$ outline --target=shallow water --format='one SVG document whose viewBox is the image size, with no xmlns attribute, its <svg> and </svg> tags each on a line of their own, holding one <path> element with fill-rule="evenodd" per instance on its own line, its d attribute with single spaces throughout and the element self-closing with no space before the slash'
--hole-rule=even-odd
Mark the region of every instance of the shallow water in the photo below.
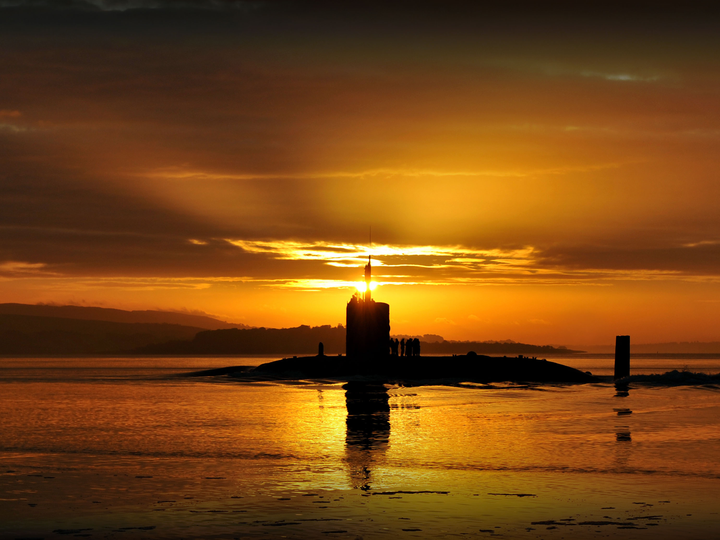
<svg viewBox="0 0 720 540">
<path fill-rule="evenodd" d="M 364 537 L 410 537 L 503 536 L 507 538 L 620 537 L 713 538 L 720 523 L 716 501 L 720 495 L 720 388 L 714 384 L 680 386 L 634 383 L 623 389 L 610 384 L 543 386 L 492 385 L 391 387 L 384 393 L 351 398 L 349 415 L 347 394 L 338 383 L 310 381 L 287 383 L 245 383 L 225 377 L 178 377 L 180 373 L 230 365 L 255 365 L 267 359 L 85 359 L 0 359 L 0 538 L 59 538 L 64 534 L 103 538 Z M 670 369 L 690 367 L 695 359 L 717 374 L 720 361 L 702 357 L 673 364 Z"/>
</svg>

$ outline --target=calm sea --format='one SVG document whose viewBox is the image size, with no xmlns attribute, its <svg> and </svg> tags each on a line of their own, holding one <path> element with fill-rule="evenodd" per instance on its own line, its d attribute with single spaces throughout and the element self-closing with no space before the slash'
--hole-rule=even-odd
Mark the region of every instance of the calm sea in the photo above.
<svg viewBox="0 0 720 540">
<path fill-rule="evenodd" d="M 630 384 L 617 388 L 607 377 L 612 374 L 612 355 L 584 355 L 556 360 L 606 378 L 590 385 L 468 385 L 408 387 L 391 386 L 353 397 L 332 381 L 252 382 L 220 376 L 187 377 L 188 372 L 231 365 L 258 365 L 268 358 L 0 358 L 0 538 L 479 538 L 717 538 L 720 520 L 720 384 L 702 375 L 720 373 L 720 357 L 700 355 L 633 357 Z M 673 370 L 680 373 L 647 378 Z"/>
</svg>

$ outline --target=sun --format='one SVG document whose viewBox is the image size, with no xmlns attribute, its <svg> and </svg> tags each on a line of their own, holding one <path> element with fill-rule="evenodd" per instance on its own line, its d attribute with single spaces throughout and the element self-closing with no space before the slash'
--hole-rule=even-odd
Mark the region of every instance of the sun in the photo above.
<svg viewBox="0 0 720 540">
<path fill-rule="evenodd" d="M 358 282 L 357 284 L 356 282 L 356 287 L 359 292 L 366 292 L 367 288 L 366 283 L 364 282 Z M 376 282 L 372 281 L 370 284 L 370 290 L 372 291 L 376 289 L 378 285 Z"/>
</svg>

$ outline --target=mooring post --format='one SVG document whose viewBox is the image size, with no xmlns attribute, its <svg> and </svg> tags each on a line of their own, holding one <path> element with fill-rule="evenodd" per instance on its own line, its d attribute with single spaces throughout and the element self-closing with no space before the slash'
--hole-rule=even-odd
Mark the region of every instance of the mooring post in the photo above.
<svg viewBox="0 0 720 540">
<path fill-rule="evenodd" d="M 624 335 L 626 336 L 616 336 L 615 356 L 614 379 L 617 380 L 629 376 L 630 372 L 630 336 Z"/>
</svg>

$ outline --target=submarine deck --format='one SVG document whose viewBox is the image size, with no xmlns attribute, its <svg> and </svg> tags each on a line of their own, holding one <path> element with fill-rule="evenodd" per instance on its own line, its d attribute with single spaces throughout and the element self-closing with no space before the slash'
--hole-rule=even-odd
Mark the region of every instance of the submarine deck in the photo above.
<svg viewBox="0 0 720 540">
<path fill-rule="evenodd" d="M 495 382 L 536 382 L 583 383 L 596 382 L 598 379 L 590 374 L 555 362 L 525 357 L 494 357 L 470 354 L 469 355 L 401 357 L 390 356 L 384 357 L 366 357 L 356 358 L 344 356 L 328 356 L 322 355 L 287 358 L 263 364 L 252 370 L 255 375 L 265 374 L 278 378 L 331 378 L 342 379 L 356 377 L 364 377 L 379 380 L 408 381 L 428 381 L 444 379 L 462 379 L 468 382 L 488 383 Z"/>
</svg>

